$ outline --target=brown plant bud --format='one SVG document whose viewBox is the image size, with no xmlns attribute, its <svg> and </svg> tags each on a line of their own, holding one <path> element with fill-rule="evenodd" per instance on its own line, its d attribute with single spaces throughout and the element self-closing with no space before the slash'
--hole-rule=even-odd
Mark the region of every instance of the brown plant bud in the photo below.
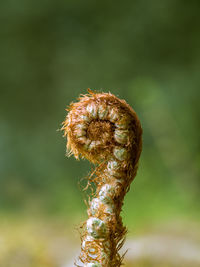
<svg viewBox="0 0 200 267">
<path fill-rule="evenodd" d="M 135 112 L 125 101 L 118 98 L 110 93 L 96 93 L 89 90 L 89 94 L 81 96 L 78 102 L 71 104 L 62 128 L 67 139 L 67 147 L 68 155 L 74 154 L 75 158 L 83 157 L 96 165 L 94 173 L 91 177 L 88 177 L 88 184 L 94 183 L 96 186 L 96 190 L 92 195 L 93 199 L 87 204 L 89 205 L 88 214 L 89 218 L 85 224 L 84 230 L 81 238 L 82 242 L 80 259 L 84 266 L 103 267 L 119 267 L 122 263 L 122 258 L 118 251 L 122 244 L 126 233 L 126 228 L 123 226 L 120 214 L 125 194 L 129 190 L 130 184 L 136 175 L 140 155 L 142 147 L 142 129 L 138 118 Z"/>
</svg>

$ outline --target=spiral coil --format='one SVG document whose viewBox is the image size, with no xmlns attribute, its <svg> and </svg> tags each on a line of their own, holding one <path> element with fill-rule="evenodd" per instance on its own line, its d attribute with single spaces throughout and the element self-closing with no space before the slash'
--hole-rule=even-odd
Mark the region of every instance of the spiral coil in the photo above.
<svg viewBox="0 0 200 267">
<path fill-rule="evenodd" d="M 89 202 L 88 214 L 89 218 L 85 224 L 85 230 L 82 235 L 81 240 L 81 250 L 80 259 L 85 267 L 116 267 L 121 266 L 122 258 L 118 252 L 123 244 L 126 228 L 123 226 L 120 213 L 123 203 L 124 196 L 129 189 L 130 185 L 136 174 L 142 145 L 142 129 L 138 118 L 135 112 L 125 101 L 118 98 L 110 93 L 95 93 L 89 90 L 89 94 L 80 97 L 78 102 L 70 105 L 68 114 L 63 124 L 64 136 L 67 136 L 67 145 L 68 155 L 74 154 L 77 159 L 80 155 L 96 165 L 95 174 L 92 180 L 96 186 L 96 190 L 92 198 Z"/>
</svg>

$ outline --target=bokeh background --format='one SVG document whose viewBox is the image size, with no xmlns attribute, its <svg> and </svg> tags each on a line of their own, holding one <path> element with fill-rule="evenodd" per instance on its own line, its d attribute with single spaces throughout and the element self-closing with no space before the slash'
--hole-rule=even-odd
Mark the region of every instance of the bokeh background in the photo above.
<svg viewBox="0 0 200 267">
<path fill-rule="evenodd" d="M 196 0 L 186 1 L 181 0 L 125 1 L 87 1 L 1 0 L 0 7 L 0 151 L 0 267 L 62 267 L 73 266 L 73 260 L 79 250 L 79 235 L 77 230 L 79 223 L 87 218 L 83 195 L 78 185 L 79 180 L 88 174 L 90 167 L 88 162 L 65 157 L 65 147 L 66 141 L 58 130 L 66 115 L 65 108 L 81 94 L 87 93 L 87 88 L 106 92 L 110 91 L 128 102 L 137 111 L 143 127 L 143 148 L 138 175 L 126 197 L 122 217 L 129 230 L 126 245 L 129 249 L 126 259 L 126 266 L 188 266 L 193 267 L 200 266 L 200 145 L 199 137 L 200 93 L 200 2 Z"/>
</svg>

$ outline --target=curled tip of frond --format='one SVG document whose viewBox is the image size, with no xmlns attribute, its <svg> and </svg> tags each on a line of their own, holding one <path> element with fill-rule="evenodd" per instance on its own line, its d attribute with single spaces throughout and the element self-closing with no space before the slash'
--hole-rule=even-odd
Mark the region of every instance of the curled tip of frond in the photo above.
<svg viewBox="0 0 200 267">
<path fill-rule="evenodd" d="M 67 147 L 71 149 L 77 158 L 77 153 L 90 160 L 93 162 L 99 162 L 100 158 L 103 159 L 107 158 L 107 152 L 112 153 L 111 150 L 117 145 L 121 146 L 122 145 L 128 150 L 133 149 L 133 144 L 139 144 L 141 137 L 141 126 L 136 114 L 132 108 L 127 104 L 125 100 L 121 100 L 112 94 L 110 93 L 97 93 L 88 88 L 88 94 L 81 95 L 76 103 L 71 103 L 68 109 L 68 114 L 65 121 L 63 123 L 62 129 L 64 132 L 64 136 L 67 136 L 68 142 Z M 138 152 L 135 150 L 134 154 Z"/>
</svg>

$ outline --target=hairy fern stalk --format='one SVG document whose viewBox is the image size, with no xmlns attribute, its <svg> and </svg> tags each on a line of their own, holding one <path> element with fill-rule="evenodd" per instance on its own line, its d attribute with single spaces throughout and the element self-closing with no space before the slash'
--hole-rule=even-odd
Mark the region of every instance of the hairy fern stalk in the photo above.
<svg viewBox="0 0 200 267">
<path fill-rule="evenodd" d="M 92 175 L 88 178 L 88 185 L 95 184 L 96 190 L 92 194 L 88 201 L 88 219 L 84 224 L 81 239 L 81 253 L 79 257 L 84 267 L 118 267 L 122 265 L 123 256 L 120 256 L 119 250 L 123 245 L 126 229 L 123 225 L 120 213 L 122 208 L 124 196 L 129 190 L 130 184 L 136 175 L 140 155 L 142 146 L 142 129 L 138 118 L 134 110 L 125 101 L 118 98 L 110 93 L 96 93 L 90 90 L 89 93 L 80 97 L 78 102 L 72 103 L 69 107 L 67 116 L 63 124 L 64 136 L 67 136 L 67 147 L 68 155 L 73 154 L 77 160 L 80 156 L 87 159 L 95 165 L 95 170 Z"/>
</svg>

